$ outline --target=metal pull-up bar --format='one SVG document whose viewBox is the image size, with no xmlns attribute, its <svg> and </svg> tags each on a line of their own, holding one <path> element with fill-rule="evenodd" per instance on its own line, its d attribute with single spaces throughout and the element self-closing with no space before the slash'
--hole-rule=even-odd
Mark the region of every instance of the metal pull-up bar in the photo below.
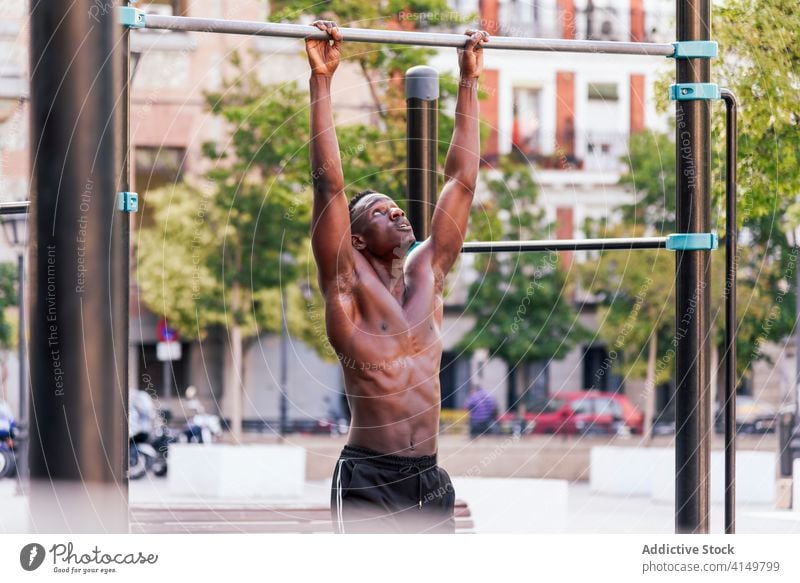
<svg viewBox="0 0 800 583">
<path fill-rule="evenodd" d="M 462 248 L 462 253 L 482 253 L 515 252 L 601 250 L 659 249 L 667 247 L 668 237 L 644 237 L 640 238 L 571 239 L 557 240 L 548 240 L 469 242 L 465 243 Z"/>
<path fill-rule="evenodd" d="M 147 14 L 135 8 L 124 7 L 120 13 L 122 24 L 135 28 L 234 34 L 303 39 L 328 39 L 328 35 L 315 27 L 306 25 L 252 21 L 170 16 Z M 677 47 L 671 43 L 651 43 L 508 37 L 494 36 L 484 48 L 491 49 L 609 54 L 618 54 L 671 57 L 676 55 Z M 340 28 L 344 41 L 354 42 L 461 48 L 466 44 L 466 35 L 460 34 L 350 28 Z"/>
</svg>

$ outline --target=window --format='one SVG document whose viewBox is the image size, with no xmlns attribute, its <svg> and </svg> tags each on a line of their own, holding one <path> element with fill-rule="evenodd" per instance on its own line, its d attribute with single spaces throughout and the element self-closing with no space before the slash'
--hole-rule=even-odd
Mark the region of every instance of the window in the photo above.
<svg viewBox="0 0 800 583">
<path fill-rule="evenodd" d="M 512 147 L 526 154 L 538 153 L 541 149 L 541 91 L 537 88 L 516 87 L 513 91 Z"/>
<path fill-rule="evenodd" d="M 188 0 L 150 0 L 142 4 L 140 8 L 145 12 L 148 13 L 170 16 L 187 16 L 187 10 Z"/>
<path fill-rule="evenodd" d="M 468 358 L 463 357 L 459 358 L 459 353 L 451 351 L 443 351 L 439 375 L 440 382 L 441 407 L 445 409 L 457 408 L 464 405 L 470 384 L 470 362 Z"/>
<path fill-rule="evenodd" d="M 579 399 L 570 403 L 570 407 L 575 414 L 589 414 L 593 413 L 592 399 Z"/>
<path fill-rule="evenodd" d="M 587 89 L 587 98 L 591 100 L 601 100 L 606 101 L 611 100 L 615 101 L 619 99 L 618 86 L 616 83 L 589 83 Z"/>
<path fill-rule="evenodd" d="M 559 398 L 554 398 L 550 399 L 536 399 L 531 401 L 526 408 L 528 412 L 536 414 L 543 413 L 553 413 L 558 411 L 564 404 L 564 400 Z"/>
<path fill-rule="evenodd" d="M 616 418 L 623 418 L 623 413 L 622 406 L 616 400 L 605 397 L 600 397 L 595 399 L 595 412 L 600 415 L 610 415 Z"/>
<path fill-rule="evenodd" d="M 140 197 L 140 207 L 145 203 L 147 191 L 153 190 L 179 182 L 183 176 L 185 153 L 185 148 L 165 148 L 141 146 L 137 146 L 134 153 L 135 173 L 135 185 Z M 148 223 L 154 219 L 152 213 L 135 213 L 138 220 Z M 138 221 L 136 227 L 140 226 Z"/>
</svg>

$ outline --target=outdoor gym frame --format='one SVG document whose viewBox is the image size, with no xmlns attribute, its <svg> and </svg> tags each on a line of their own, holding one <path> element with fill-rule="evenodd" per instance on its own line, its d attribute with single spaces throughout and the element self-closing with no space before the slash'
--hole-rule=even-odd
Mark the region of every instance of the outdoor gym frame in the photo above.
<svg viewBox="0 0 800 583">
<path fill-rule="evenodd" d="M 127 431 L 130 216 L 136 209 L 136 194 L 130 192 L 130 29 L 145 28 L 297 38 L 326 38 L 317 28 L 299 25 L 146 15 L 132 7 L 99 10 L 96 0 L 36 2 L 31 6 L 31 123 L 32 201 L 30 346 L 31 396 L 30 482 L 44 484 L 51 494 L 60 483 L 80 484 L 81 503 L 75 506 L 86 532 L 127 531 Z M 716 56 L 716 44 L 710 41 L 710 0 L 677 0 L 677 42 L 665 44 L 492 37 L 487 49 L 663 56 L 676 58 L 677 76 L 671 95 L 676 102 L 677 194 L 677 233 L 668 237 L 559 241 L 513 241 L 466 243 L 463 252 L 478 252 L 666 248 L 676 251 L 676 469 L 675 532 L 680 533 L 709 533 L 710 365 L 709 265 L 716 238 L 710 231 L 710 100 L 725 97 L 728 114 L 726 345 L 726 532 L 734 532 L 733 451 L 735 292 L 735 99 L 710 82 L 710 59 Z M 464 35 L 342 28 L 345 41 L 460 47 L 466 40 Z M 409 166 L 435 175 L 435 156 L 416 150 L 410 135 Z M 427 200 L 418 200 L 416 225 L 425 233 L 425 208 L 432 208 L 435 178 L 423 176 Z M 60 508 L 61 516 L 48 516 L 50 532 L 77 531 L 69 509 Z M 428 129 L 427 138 L 416 140 L 421 149 L 436 134 L 427 113 L 422 113 L 416 127 Z M 85 510 L 101 498 L 106 502 L 103 515 Z M 409 103 L 409 120 L 415 108 L 436 109 L 424 104 Z M 24 212 L 19 206 L 0 207 L 0 212 Z"/>
</svg>

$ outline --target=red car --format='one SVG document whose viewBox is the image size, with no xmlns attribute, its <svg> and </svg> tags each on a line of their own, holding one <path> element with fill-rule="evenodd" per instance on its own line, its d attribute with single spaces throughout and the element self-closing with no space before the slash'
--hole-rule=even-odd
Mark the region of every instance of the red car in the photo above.
<svg viewBox="0 0 800 583">
<path fill-rule="evenodd" d="M 580 392 L 564 392 L 542 399 L 530 401 L 525 415 L 526 427 L 525 433 L 544 434 L 613 434 L 628 431 L 635 434 L 641 434 L 643 430 L 643 414 L 630 401 L 625 395 L 591 390 Z M 513 425 L 516 413 L 507 412 L 499 419 L 501 428 Z"/>
</svg>

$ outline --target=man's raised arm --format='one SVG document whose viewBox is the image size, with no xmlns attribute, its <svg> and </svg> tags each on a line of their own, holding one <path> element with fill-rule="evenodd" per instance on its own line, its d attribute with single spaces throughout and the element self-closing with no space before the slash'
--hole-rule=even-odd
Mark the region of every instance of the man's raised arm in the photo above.
<svg viewBox="0 0 800 583">
<path fill-rule="evenodd" d="M 445 163 L 445 183 L 432 218 L 430 243 L 432 254 L 432 266 L 441 275 L 446 274 L 458 258 L 465 236 L 480 163 L 479 117 L 477 90 L 478 79 L 483 69 L 483 45 L 489 40 L 488 33 L 470 30 L 466 34 L 470 37 L 463 50 L 459 50 L 460 80 L 456 108 L 455 128 Z"/>
<path fill-rule="evenodd" d="M 310 156 L 313 185 L 312 246 L 318 268 L 320 285 L 324 295 L 348 291 L 353 271 L 353 256 L 348 205 L 344 192 L 344 181 L 338 144 L 333 119 L 330 92 L 332 77 L 338 65 L 340 56 L 341 34 L 334 23 L 329 21 L 316 21 L 314 25 L 327 32 L 333 40 L 333 45 L 327 40 L 307 40 L 306 45 L 311 71 L 310 84 L 311 118 L 310 129 L 311 135 Z"/>
</svg>

